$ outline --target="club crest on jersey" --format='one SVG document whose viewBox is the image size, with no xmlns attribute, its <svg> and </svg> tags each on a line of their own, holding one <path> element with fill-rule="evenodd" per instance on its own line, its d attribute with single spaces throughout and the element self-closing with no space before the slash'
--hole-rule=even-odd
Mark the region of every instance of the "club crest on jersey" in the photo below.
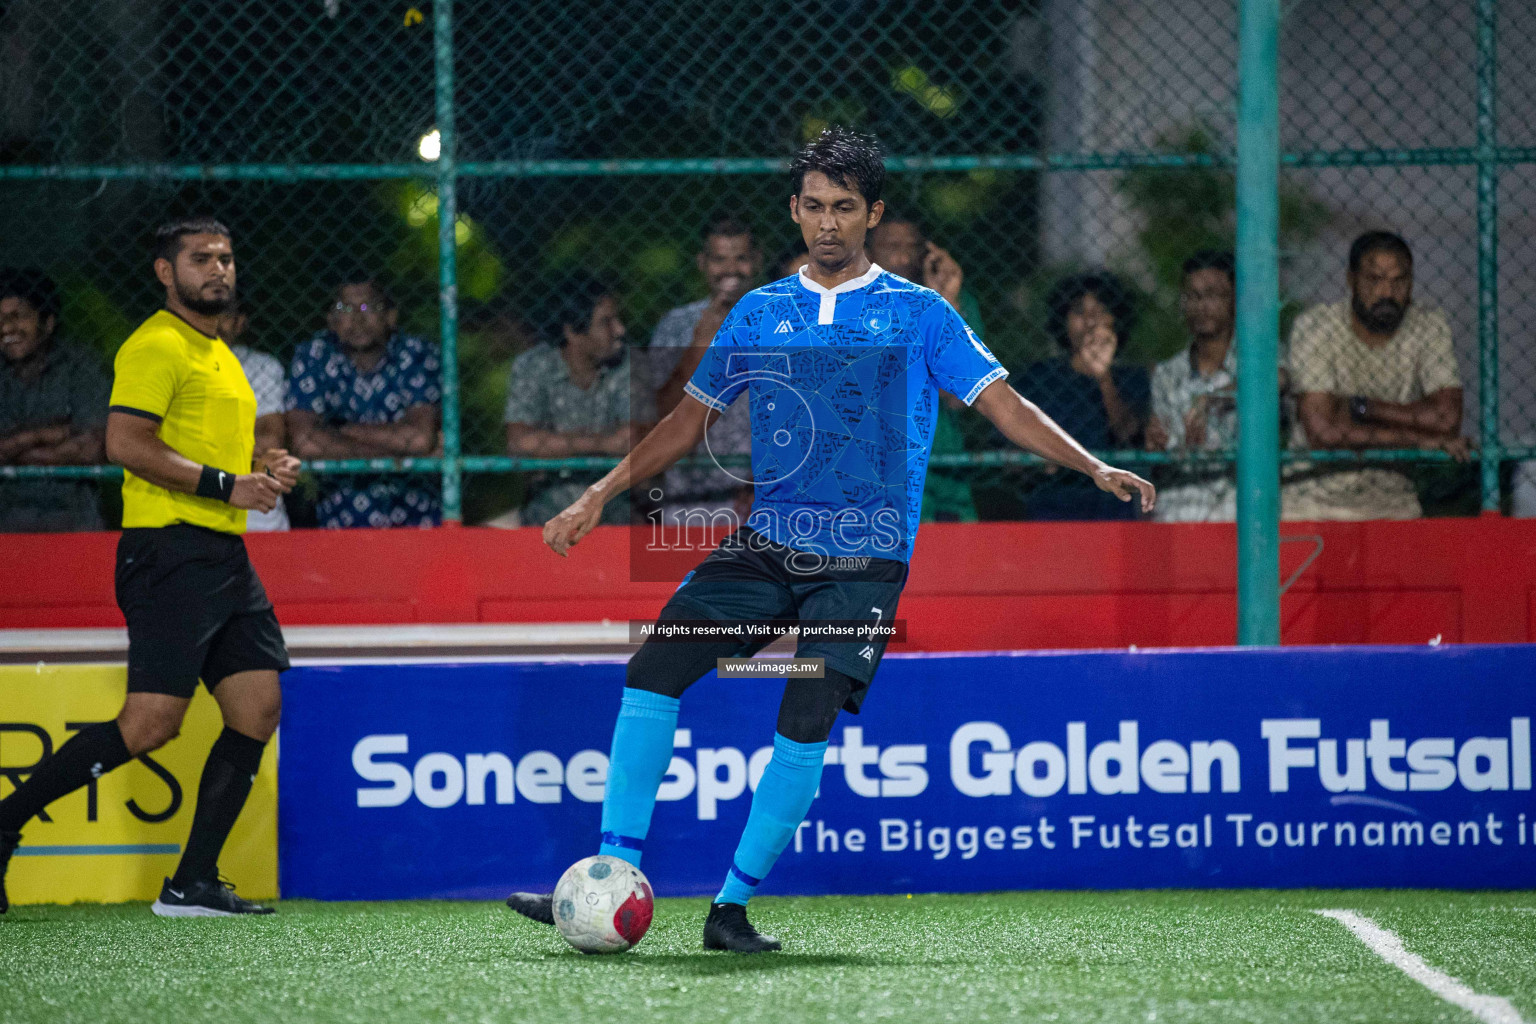
<svg viewBox="0 0 1536 1024">
<path fill-rule="evenodd" d="M 890 310 L 876 310 L 867 314 L 863 321 L 865 326 L 873 333 L 880 333 L 890 328 L 895 320 Z"/>
</svg>

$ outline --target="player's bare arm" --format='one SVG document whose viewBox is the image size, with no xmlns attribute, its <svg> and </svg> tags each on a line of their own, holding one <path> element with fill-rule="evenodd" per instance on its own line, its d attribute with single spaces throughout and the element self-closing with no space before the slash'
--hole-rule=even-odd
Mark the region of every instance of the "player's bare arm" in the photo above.
<svg viewBox="0 0 1536 1024">
<path fill-rule="evenodd" d="M 610 499 L 628 489 L 632 480 L 644 480 L 663 472 L 695 448 L 707 427 L 719 414 L 691 396 L 685 395 L 675 408 L 656 425 L 613 470 L 588 488 L 578 500 L 544 525 L 543 541 L 561 557 L 599 523 L 604 506 Z"/>
<path fill-rule="evenodd" d="M 109 412 L 106 434 L 106 451 L 108 459 L 154 485 L 185 493 L 197 493 L 203 467 L 178 453 L 158 437 L 159 422 L 129 413 Z M 297 459 L 291 470 L 281 477 L 263 472 L 237 475 L 229 500 L 229 505 L 248 510 L 268 511 L 274 508 L 279 495 L 291 491 L 297 472 Z"/>
<path fill-rule="evenodd" d="M 1139 494 L 1142 512 L 1150 512 L 1155 504 L 1156 493 L 1153 485 L 1136 474 L 1110 466 L 1087 451 L 1036 406 L 1020 395 L 1002 379 L 987 386 L 972 405 L 1013 443 L 1062 466 L 1082 472 L 1094 480 L 1099 488 L 1115 495 L 1123 501 L 1130 501 Z"/>
</svg>

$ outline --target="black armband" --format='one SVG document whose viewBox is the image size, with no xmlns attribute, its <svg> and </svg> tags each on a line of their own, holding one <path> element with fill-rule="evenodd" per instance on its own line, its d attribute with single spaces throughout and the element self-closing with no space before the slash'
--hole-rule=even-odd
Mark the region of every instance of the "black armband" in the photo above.
<svg viewBox="0 0 1536 1024">
<path fill-rule="evenodd" d="M 236 475 L 207 466 L 204 466 L 195 492 L 197 496 L 228 502 L 234 489 Z"/>
</svg>

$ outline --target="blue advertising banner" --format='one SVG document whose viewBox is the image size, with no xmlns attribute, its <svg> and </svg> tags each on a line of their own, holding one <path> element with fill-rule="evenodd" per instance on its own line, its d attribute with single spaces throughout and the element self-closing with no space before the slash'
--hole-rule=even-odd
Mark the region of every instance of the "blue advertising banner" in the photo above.
<svg viewBox="0 0 1536 1024">
<path fill-rule="evenodd" d="M 843 715 L 834 728 L 820 794 L 762 892 L 808 894 L 1063 888 L 1302 886 L 1536 887 L 1536 806 L 1532 799 L 1531 719 L 1536 708 L 1536 645 L 907 656 L 886 658 L 861 716 Z M 549 889 L 567 865 L 596 851 L 609 739 L 625 676 L 622 662 L 305 666 L 286 674 L 279 789 L 279 861 L 283 896 L 331 899 L 498 897 L 513 889 Z M 661 895 L 708 895 L 719 890 L 770 751 L 781 682 L 720 680 L 709 675 L 685 695 L 671 763 L 648 839 L 643 867 Z"/>
</svg>

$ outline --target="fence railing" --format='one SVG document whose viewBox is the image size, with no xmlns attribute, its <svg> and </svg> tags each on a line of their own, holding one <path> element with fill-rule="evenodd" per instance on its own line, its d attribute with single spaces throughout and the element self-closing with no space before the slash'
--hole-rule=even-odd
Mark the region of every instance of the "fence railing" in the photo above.
<svg viewBox="0 0 1536 1024">
<path fill-rule="evenodd" d="M 711 35 L 708 7 L 595 3 L 589 11 L 524 4 L 517 24 L 553 23 L 536 41 L 509 42 L 509 12 L 487 2 L 436 0 L 425 17 L 382 29 L 343 5 L 280 5 L 236 19 L 237 41 L 186 35 L 199 6 L 141 28 L 122 27 L 120 0 L 10 4 L 0 28 L 39 46 L 15 109 L 22 142 L 0 157 L 0 263 L 42 262 L 66 277 L 66 314 L 108 355 L 115 327 L 154 307 L 143 259 L 132 247 L 170 209 L 210 208 L 253 239 L 248 262 L 273 334 L 298 337 L 334 276 L 332 255 L 311 253 L 321 238 L 396 269 L 412 329 L 436 334 L 442 353 L 442 455 L 433 458 L 316 460 L 310 473 L 440 475 L 444 520 L 463 519 L 465 478 L 611 466 L 613 459 L 524 459 L 505 454 L 489 397 L 467 395 L 464 381 L 499 374 L 498 356 L 464 346 L 466 298 L 478 313 L 501 302 L 529 320 L 555 275 L 583 262 L 618 273 L 642 324 L 688 295 L 689 232 L 724 199 L 738 203 L 769 238 L 789 238 L 778 208 L 789 148 L 813 127 L 839 117 L 873 126 L 890 146 L 891 205 L 917 211 L 964 262 L 1004 350 L 1020 360 L 1049 350 L 1036 300 L 1049 273 L 1106 261 L 1137 281 L 1148 308 L 1171 308 L 1170 280 L 1136 233 L 1147 212 L 1123 189 L 1127 174 L 1180 171 L 1201 187 L 1228 182 L 1236 160 L 1237 4 L 1045 0 L 1024 6 L 984 0 L 911 14 L 878 9 L 868 34 L 828 6 L 828 38 L 850 81 L 867 92 L 861 108 L 810 55 L 815 39 L 784 31 L 786 12 L 731 10 Z M 1409 4 L 1380 0 L 1365 11 L 1382 40 L 1408 40 L 1402 55 L 1373 48 L 1365 70 L 1393 84 L 1412 76 L 1434 80 L 1386 112 L 1344 95 L 1362 72 L 1318 61 L 1313 53 L 1349 16 L 1302 3 L 1287 11 L 1279 47 L 1282 186 L 1326 180 L 1337 222 L 1363 228 L 1405 208 L 1423 243 L 1421 287 L 1476 338 L 1468 350 L 1480 508 L 1500 508 L 1500 464 L 1536 456 L 1536 412 L 1508 408 L 1509 389 L 1536 366 L 1523 349 L 1501 352 L 1501 223 L 1536 210 L 1523 170 L 1536 163 L 1536 140 L 1500 126 L 1500 53 L 1536 38 L 1536 21 L 1521 6 L 1485 0 Z M 83 45 L 44 53 L 42 26 L 97 11 L 93 32 L 144 48 L 145 67 L 112 70 L 154 114 L 147 119 L 92 96 L 121 136 L 102 141 L 79 116 L 56 113 L 107 75 Z M 1436 227 L 1435 191 L 1359 216 L 1355 200 L 1383 180 L 1349 177 L 1413 169 L 1449 172 L 1451 206 L 1472 208 L 1473 258 Z M 1341 228 L 1287 234 L 1282 198 L 1280 243 L 1290 277 L 1302 260 L 1315 280 L 1342 275 Z M 249 126 L 188 107 L 175 68 L 211 73 L 233 58 L 223 94 L 232 110 L 253 109 Z M 1354 452 L 1291 449 L 1280 463 L 1445 463 L 1445 453 L 1418 449 Z M 933 466 L 972 473 L 1039 460 L 979 448 L 935 455 Z M 1236 451 L 1150 452 L 1137 448 L 1106 453 L 1133 466 L 1237 461 Z M 0 466 L 0 497 L 6 480 L 116 477 L 113 466 Z M 1436 33 L 1467 68 L 1414 66 L 1414 40 Z M 1150 328 L 1121 341 L 1142 362 L 1171 355 L 1178 348 Z M 1337 122 L 1314 129 L 1286 106 L 1312 111 L 1339 90 Z M 261 267 L 274 251 L 304 283 L 290 294 Z M 1048 234 L 1055 215 L 1099 229 L 1087 243 Z M 435 130 L 436 159 L 410 159 L 411 142 Z M 656 116 L 627 100 L 624 87 L 666 108 Z M 1517 100 L 1536 97 L 1524 68 L 1516 69 Z M 581 58 L 598 70 L 586 79 L 562 67 Z M 1212 223 L 1229 233 L 1235 211 L 1219 209 Z M 335 86 L 321 60 L 343 61 Z M 1190 144 L 1183 130 L 1208 132 L 1207 144 Z M 1310 298 L 1336 297 L 1339 288 L 1311 287 Z M 1147 96 L 1116 107 L 1139 82 Z M 1519 306 L 1505 336 L 1524 330 Z M 763 111 L 790 108 L 776 123 Z M 723 56 L 696 63 L 711 46 Z"/>
</svg>

